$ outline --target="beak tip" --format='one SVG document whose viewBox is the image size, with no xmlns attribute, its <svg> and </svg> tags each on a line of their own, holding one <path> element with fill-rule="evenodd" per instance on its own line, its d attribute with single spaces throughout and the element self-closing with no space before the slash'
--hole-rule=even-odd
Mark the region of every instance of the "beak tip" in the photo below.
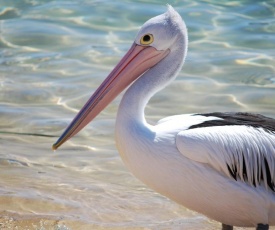
<svg viewBox="0 0 275 230">
<path fill-rule="evenodd" d="M 53 151 L 57 150 L 58 146 L 59 147 L 56 143 L 52 145 L 52 149 Z"/>
</svg>

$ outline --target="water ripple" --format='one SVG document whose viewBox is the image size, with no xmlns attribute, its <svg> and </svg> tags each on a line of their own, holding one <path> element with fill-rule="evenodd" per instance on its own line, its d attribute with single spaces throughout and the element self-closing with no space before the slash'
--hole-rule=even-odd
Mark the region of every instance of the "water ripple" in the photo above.
<svg viewBox="0 0 275 230">
<path fill-rule="evenodd" d="M 139 27 L 148 19 L 165 11 L 167 1 L 150 0 L 128 1 L 89 1 L 22 0 L 0 2 L 0 115 L 0 171 L 1 175 L 0 188 L 0 227 L 39 229 L 180 229 L 209 229 L 218 228 L 218 224 L 196 213 L 191 212 L 150 190 L 131 175 L 122 163 L 115 147 L 114 136 L 115 117 L 120 97 L 113 102 L 86 128 L 67 143 L 60 151 L 52 152 L 51 146 L 78 111 L 131 45 Z M 176 81 L 152 98 L 146 108 L 147 119 L 152 123 L 164 117 L 176 114 L 218 111 L 247 111 L 261 113 L 275 118 L 275 66 L 274 56 L 275 10 L 274 1 L 224 1 L 216 0 L 194 1 L 175 1 L 169 1 L 180 13 L 187 24 L 190 40 L 187 60 Z"/>
</svg>

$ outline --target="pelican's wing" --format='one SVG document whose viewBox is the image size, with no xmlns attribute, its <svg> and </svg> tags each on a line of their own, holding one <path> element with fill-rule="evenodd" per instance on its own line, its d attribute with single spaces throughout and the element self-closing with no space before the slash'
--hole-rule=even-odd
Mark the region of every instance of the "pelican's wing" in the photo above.
<svg viewBox="0 0 275 230">
<path fill-rule="evenodd" d="M 199 125 L 195 125 L 187 130 L 179 132 L 176 138 L 176 144 L 179 151 L 186 157 L 194 161 L 207 164 L 227 176 L 236 180 L 240 180 L 252 185 L 257 186 L 262 183 L 268 188 L 275 191 L 275 120 L 263 116 L 244 113 L 233 114 L 233 113 L 222 116 L 216 113 L 216 115 L 212 113 L 205 116 L 216 116 L 222 119 L 207 121 Z"/>
</svg>

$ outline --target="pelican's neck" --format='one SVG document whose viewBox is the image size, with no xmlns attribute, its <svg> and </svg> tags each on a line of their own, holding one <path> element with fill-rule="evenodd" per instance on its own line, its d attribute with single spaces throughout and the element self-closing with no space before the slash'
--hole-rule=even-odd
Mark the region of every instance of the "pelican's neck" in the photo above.
<svg viewBox="0 0 275 230">
<path fill-rule="evenodd" d="M 184 62 L 187 50 L 187 39 L 186 35 L 182 34 L 175 43 L 174 47 L 171 50 L 167 57 L 166 57 L 156 65 L 143 74 L 143 75 L 132 84 L 126 92 L 123 97 L 120 104 L 117 117 L 117 124 L 124 125 L 129 124 L 127 121 L 130 121 L 130 124 L 138 124 L 139 125 L 148 126 L 144 114 L 145 107 L 151 97 L 157 92 L 162 89 L 174 79 L 180 70 Z"/>
</svg>

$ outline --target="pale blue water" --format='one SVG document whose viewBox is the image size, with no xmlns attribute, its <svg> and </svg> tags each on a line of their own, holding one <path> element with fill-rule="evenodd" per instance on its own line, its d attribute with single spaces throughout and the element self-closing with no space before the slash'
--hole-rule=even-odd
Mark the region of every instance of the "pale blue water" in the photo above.
<svg viewBox="0 0 275 230">
<path fill-rule="evenodd" d="M 197 112 L 224 111 L 246 111 L 260 113 L 275 118 L 275 1 L 223 1 L 219 0 L 199 1 L 103 1 L 73 0 L 69 1 L 29 0 L 0 0 L 0 186 L 0 206 L 1 218 L 0 229 L 14 228 L 23 229 L 194 229 L 216 229 L 220 225 L 199 214 L 192 212 L 157 194 L 135 179 L 124 166 L 115 147 L 114 138 L 114 122 L 120 97 L 104 110 L 89 126 L 54 154 L 50 147 L 91 94 L 107 75 L 131 45 L 139 28 L 147 19 L 165 12 L 167 2 L 180 12 L 187 25 L 189 34 L 189 44 L 188 57 L 183 69 L 175 82 L 152 99 L 146 109 L 147 119 L 153 122 L 167 115 Z"/>
</svg>

